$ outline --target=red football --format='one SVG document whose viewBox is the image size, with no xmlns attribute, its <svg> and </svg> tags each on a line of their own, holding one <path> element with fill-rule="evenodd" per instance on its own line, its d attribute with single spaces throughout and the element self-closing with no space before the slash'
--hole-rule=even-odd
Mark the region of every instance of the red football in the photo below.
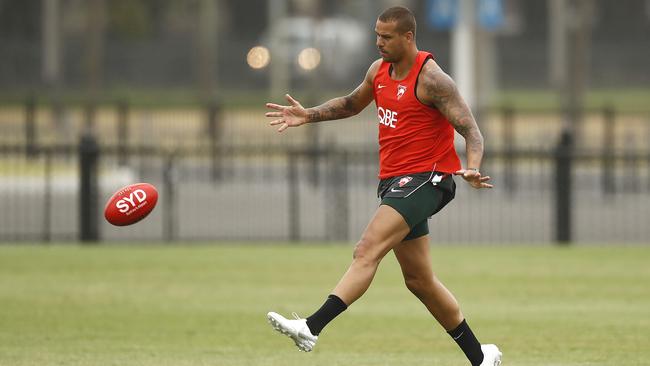
<svg viewBox="0 0 650 366">
<path fill-rule="evenodd" d="M 158 196 L 157 190 L 153 185 L 146 183 L 136 183 L 122 188 L 113 195 L 108 201 L 105 207 L 104 214 L 107 221 L 116 226 L 124 226 L 133 224 L 145 218 L 154 208 L 157 202 Z"/>
</svg>

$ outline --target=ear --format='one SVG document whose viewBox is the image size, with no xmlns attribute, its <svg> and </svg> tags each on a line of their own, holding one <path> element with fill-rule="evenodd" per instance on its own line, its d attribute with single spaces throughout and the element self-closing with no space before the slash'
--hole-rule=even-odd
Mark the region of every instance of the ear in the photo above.
<svg viewBox="0 0 650 366">
<path fill-rule="evenodd" d="M 414 39 L 414 35 L 412 31 L 408 31 L 404 34 L 407 40 L 407 41 L 412 42 L 413 42 Z"/>
</svg>

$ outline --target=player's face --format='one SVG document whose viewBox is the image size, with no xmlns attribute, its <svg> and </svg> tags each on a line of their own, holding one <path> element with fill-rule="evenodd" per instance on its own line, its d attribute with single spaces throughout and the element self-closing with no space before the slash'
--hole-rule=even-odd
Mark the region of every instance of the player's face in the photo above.
<svg viewBox="0 0 650 366">
<path fill-rule="evenodd" d="M 400 61 L 405 53 L 408 45 L 412 37 L 412 32 L 407 32 L 402 34 L 397 31 L 397 23 L 393 21 L 391 22 L 383 22 L 378 20 L 375 27 L 376 39 L 376 44 L 381 56 L 384 61 L 394 63 Z"/>
</svg>

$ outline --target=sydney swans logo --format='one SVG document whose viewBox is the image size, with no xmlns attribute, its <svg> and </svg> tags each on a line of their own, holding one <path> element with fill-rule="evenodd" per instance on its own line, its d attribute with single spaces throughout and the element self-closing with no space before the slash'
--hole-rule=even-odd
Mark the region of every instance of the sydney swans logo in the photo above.
<svg viewBox="0 0 650 366">
<path fill-rule="evenodd" d="M 407 87 L 402 85 L 398 85 L 397 94 L 397 99 L 399 100 L 405 94 Z"/>
</svg>

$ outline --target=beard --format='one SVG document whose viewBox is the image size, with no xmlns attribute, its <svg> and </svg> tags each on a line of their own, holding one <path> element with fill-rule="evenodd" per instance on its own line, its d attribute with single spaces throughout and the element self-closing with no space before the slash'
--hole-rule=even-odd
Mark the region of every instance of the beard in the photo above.
<svg viewBox="0 0 650 366">
<path fill-rule="evenodd" d="M 381 50 L 379 50 L 380 54 L 380 56 L 384 62 L 395 63 L 400 61 L 404 52 L 400 52 L 402 51 L 398 49 L 390 52 L 389 52 L 385 50 L 383 51 L 383 55 Z"/>
</svg>

